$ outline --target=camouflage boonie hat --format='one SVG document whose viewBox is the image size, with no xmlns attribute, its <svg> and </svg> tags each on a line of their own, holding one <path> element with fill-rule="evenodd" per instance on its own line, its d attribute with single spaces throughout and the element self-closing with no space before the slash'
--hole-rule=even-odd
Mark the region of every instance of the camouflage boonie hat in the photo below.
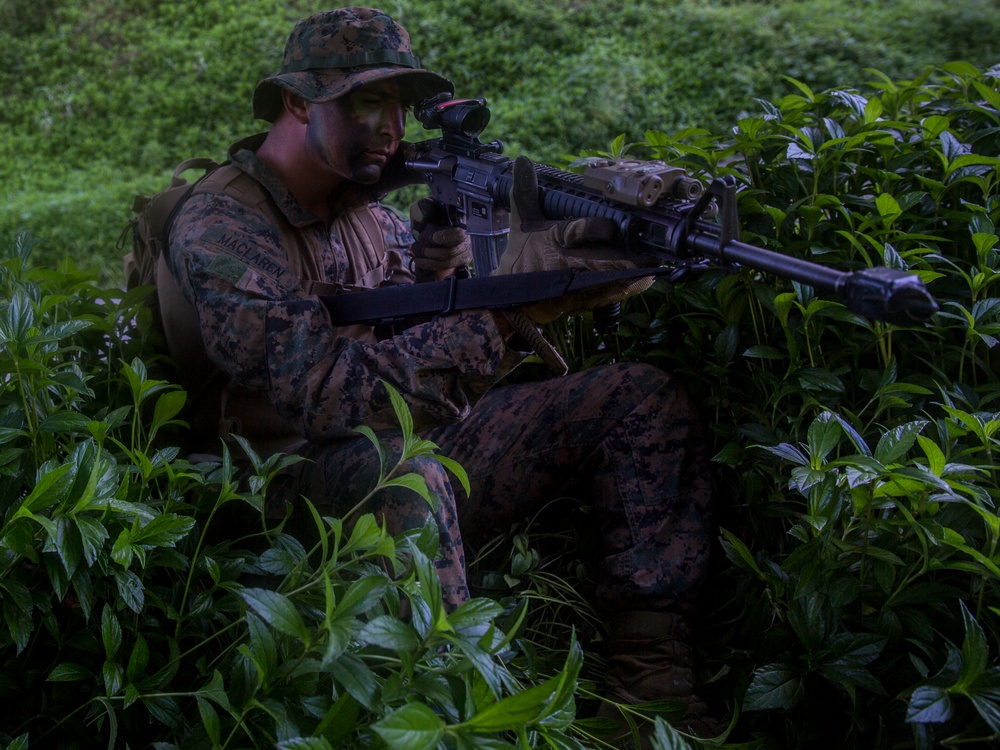
<svg viewBox="0 0 1000 750">
<path fill-rule="evenodd" d="M 360 86 L 379 80 L 397 79 L 405 102 L 412 103 L 445 91 L 452 92 L 454 87 L 448 79 L 422 68 L 419 59 L 412 54 L 408 32 L 382 11 L 363 7 L 350 7 L 318 13 L 297 23 L 286 43 L 282 67 L 278 75 L 261 80 L 253 93 L 253 113 L 255 118 L 273 122 L 282 110 L 281 89 L 287 89 L 308 101 L 317 102 L 330 101 Z"/>
</svg>

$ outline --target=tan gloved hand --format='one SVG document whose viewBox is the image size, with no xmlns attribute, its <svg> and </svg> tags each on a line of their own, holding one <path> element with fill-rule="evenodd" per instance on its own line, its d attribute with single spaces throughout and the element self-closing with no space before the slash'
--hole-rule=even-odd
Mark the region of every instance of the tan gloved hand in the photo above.
<svg viewBox="0 0 1000 750">
<path fill-rule="evenodd" d="M 448 271 L 455 269 L 459 276 L 468 276 L 468 267 L 472 260 L 471 242 L 464 229 L 447 225 L 446 218 L 436 203 L 431 198 L 424 198 L 410 205 L 411 232 L 416 237 L 411 249 L 417 281 L 433 281 L 448 275 Z"/>
<path fill-rule="evenodd" d="M 616 242 L 617 227 L 612 220 L 598 217 L 560 220 L 549 220 L 544 217 L 539 202 L 537 176 L 530 160 L 520 155 L 514 161 L 511 197 L 511 223 L 507 246 L 493 275 L 567 269 L 586 271 L 603 271 L 622 270 L 659 265 L 655 258 L 626 253 Z M 564 313 L 575 313 L 618 302 L 648 289 L 656 279 L 647 277 L 628 281 L 614 282 L 524 307 L 524 312 L 539 324 L 550 322 Z"/>
</svg>

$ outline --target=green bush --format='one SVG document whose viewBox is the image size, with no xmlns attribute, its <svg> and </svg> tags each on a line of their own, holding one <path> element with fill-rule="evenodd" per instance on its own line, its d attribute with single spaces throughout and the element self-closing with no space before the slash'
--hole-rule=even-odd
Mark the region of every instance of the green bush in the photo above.
<svg viewBox="0 0 1000 750">
<path fill-rule="evenodd" d="M 220 462 L 191 464 L 165 439 L 186 399 L 184 392 L 151 374 L 134 352 L 145 348 L 140 330 L 142 291 L 125 295 L 95 288 L 91 277 L 66 266 L 54 271 L 33 270 L 26 264 L 33 242 L 22 234 L 0 261 L 0 366 L 4 375 L 0 392 L 0 582 L 0 691 L 5 707 L 0 723 L 0 747 L 275 748 L 387 747 L 409 749 L 496 743 L 501 736 L 533 736 L 533 744 L 579 747 L 567 733 L 574 717 L 574 692 L 583 652 L 570 642 L 562 670 L 541 677 L 524 659 L 512 659 L 518 613 L 509 613 L 514 629 L 507 635 L 493 624 L 505 611 L 497 602 L 477 598 L 446 614 L 436 570 L 437 530 L 430 527 L 394 538 L 358 509 L 335 519 L 313 514 L 319 541 L 311 548 L 263 519 L 263 503 L 270 480 L 295 457 L 258 458 L 247 448 L 241 472 L 227 451 Z M 421 477 L 399 472 L 402 461 L 433 454 L 434 446 L 413 436 L 403 399 L 390 389 L 405 441 L 394 463 L 387 448 L 366 432 L 387 462 L 376 492 L 390 482 L 432 499 Z M 462 467 L 438 457 L 465 484 Z"/>
<path fill-rule="evenodd" d="M 745 269 L 735 273 L 710 271 L 679 285 L 658 287 L 628 308 L 619 345 L 625 356 L 658 364 L 686 379 L 714 432 L 721 552 L 705 596 L 710 609 L 702 629 L 718 696 L 740 714 L 731 739 L 753 740 L 763 747 L 931 747 L 996 741 L 1000 735 L 998 632 L 1000 609 L 1000 522 L 995 452 L 1000 431 L 996 346 L 1000 339 L 997 224 L 1000 216 L 1000 72 L 956 63 L 906 82 L 880 78 L 873 89 L 800 90 L 741 118 L 732 135 L 650 133 L 632 150 L 686 166 L 698 174 L 733 174 L 739 181 L 745 240 L 843 270 L 883 266 L 917 273 L 936 296 L 941 308 L 928 325 L 902 327 L 862 319 L 812 289 Z M 584 338 L 589 363 L 612 356 Z"/>
</svg>

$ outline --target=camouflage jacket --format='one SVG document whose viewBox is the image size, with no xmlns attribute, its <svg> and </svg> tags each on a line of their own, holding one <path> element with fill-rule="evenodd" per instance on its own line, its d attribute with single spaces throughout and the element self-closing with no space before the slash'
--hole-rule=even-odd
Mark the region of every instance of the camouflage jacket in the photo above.
<svg viewBox="0 0 1000 750">
<path fill-rule="evenodd" d="M 396 426 L 381 379 L 393 384 L 405 396 L 418 426 L 462 420 L 485 389 L 516 366 L 521 356 L 507 349 L 490 312 L 467 311 L 416 325 L 380 341 L 370 327 L 335 328 L 317 294 L 414 281 L 406 263 L 412 238 L 405 224 L 390 209 L 345 195 L 350 204 L 328 225 L 304 208 L 253 153 L 263 137 L 255 136 L 232 146 L 229 162 L 201 182 L 176 218 L 171 232 L 167 283 L 175 284 L 177 302 L 164 306 L 168 343 L 190 394 L 192 430 L 202 439 L 197 448 L 218 450 L 218 437 L 239 432 L 261 453 L 293 449 L 295 441 L 323 442 L 351 435 L 353 427 L 364 424 L 376 430 Z"/>
</svg>

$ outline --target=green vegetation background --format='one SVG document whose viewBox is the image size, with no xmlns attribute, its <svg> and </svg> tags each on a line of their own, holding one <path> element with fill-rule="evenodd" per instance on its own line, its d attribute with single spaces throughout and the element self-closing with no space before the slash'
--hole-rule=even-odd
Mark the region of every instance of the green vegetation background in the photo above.
<svg viewBox="0 0 1000 750">
<path fill-rule="evenodd" d="M 552 0 L 543 4 L 528 0 L 421 0 L 380 4 L 408 27 L 426 64 L 452 77 L 460 95 L 487 96 L 495 114 L 487 136 L 504 140 L 509 151 L 552 162 L 583 149 L 602 147 L 621 132 L 634 139 L 649 129 L 671 132 L 696 125 L 719 133 L 733 125 L 741 111 L 755 108 L 755 98 L 773 99 L 791 91 L 786 74 L 819 90 L 836 85 L 860 85 L 871 78 L 866 69 L 875 67 L 894 79 L 912 77 L 924 66 L 960 59 L 985 67 L 1000 58 L 1000 6 L 990 0 L 677 0 Z M 100 266 L 112 282 L 120 275 L 114 246 L 133 194 L 159 189 L 176 163 L 195 154 L 221 157 L 230 142 L 257 129 L 248 105 L 255 82 L 278 67 L 286 34 L 295 20 L 330 5 L 302 0 L 141 0 L 1 0 L 0 11 L 0 198 L 7 209 L 0 214 L 0 241 L 28 228 L 44 240 L 37 257 L 51 262 L 68 253 L 83 267 Z"/>
</svg>

